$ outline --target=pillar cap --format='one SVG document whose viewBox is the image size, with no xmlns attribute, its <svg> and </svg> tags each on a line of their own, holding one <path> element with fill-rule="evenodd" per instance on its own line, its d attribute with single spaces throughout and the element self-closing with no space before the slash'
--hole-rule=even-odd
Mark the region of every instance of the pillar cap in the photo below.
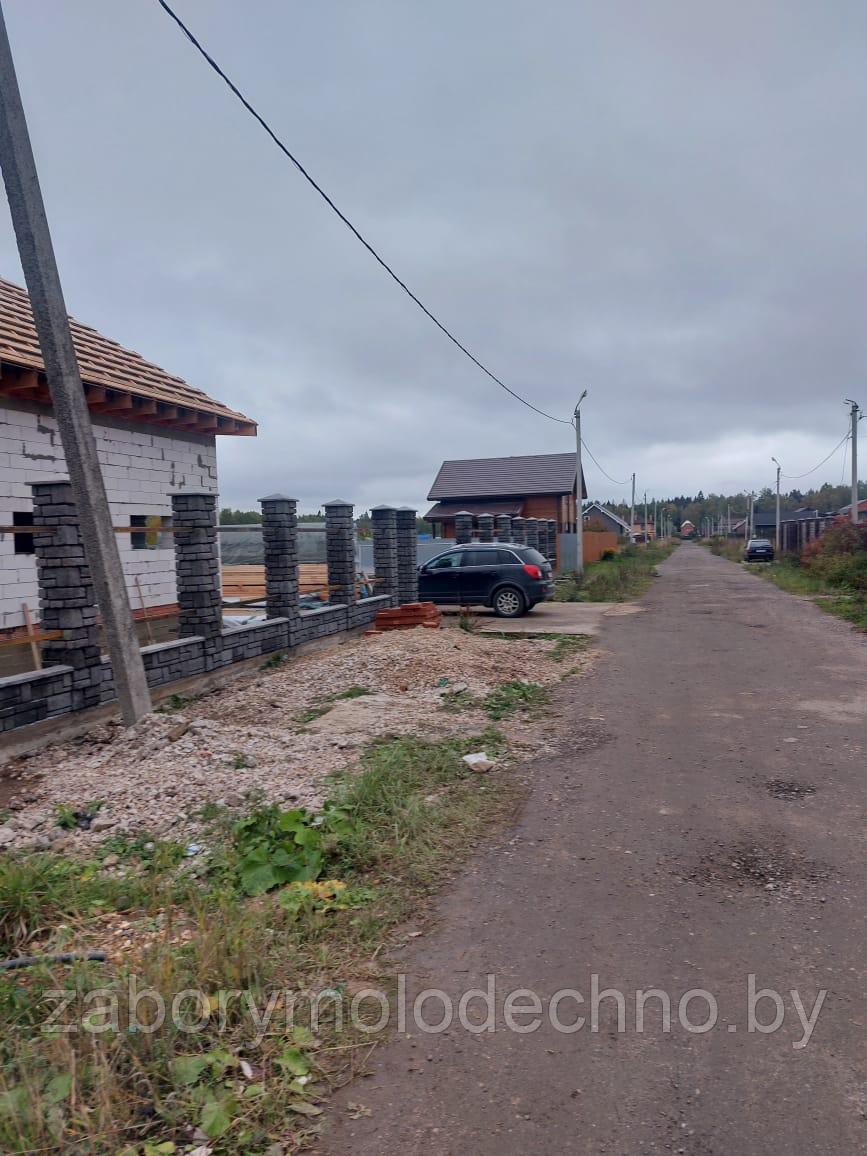
<svg viewBox="0 0 867 1156">
<path fill-rule="evenodd" d="M 396 511 L 395 507 L 385 504 L 381 504 L 371 508 L 371 513 L 379 511 L 389 512 Z"/>
<path fill-rule="evenodd" d="M 340 506 L 351 507 L 353 503 L 339 498 L 335 498 L 328 502 L 324 503 L 324 508 Z"/>
<path fill-rule="evenodd" d="M 416 512 L 415 508 L 408 506 L 402 506 L 398 509 L 403 512 L 410 512 L 414 513 Z"/>
<path fill-rule="evenodd" d="M 180 489 L 169 492 L 169 497 L 211 497 L 216 499 L 218 495 L 215 491 L 203 489 Z"/>
<path fill-rule="evenodd" d="M 275 493 L 259 498 L 258 502 L 275 501 L 286 501 L 297 502 L 298 499 L 279 493 Z"/>
<path fill-rule="evenodd" d="M 466 516 L 473 517 L 474 515 L 469 511 L 466 510 L 456 511 L 454 517 L 461 516 Z"/>
<path fill-rule="evenodd" d="M 29 482 L 29 486 L 40 486 L 60 484 L 71 485 L 71 480 L 68 476 L 56 475 L 54 476 Z"/>
</svg>

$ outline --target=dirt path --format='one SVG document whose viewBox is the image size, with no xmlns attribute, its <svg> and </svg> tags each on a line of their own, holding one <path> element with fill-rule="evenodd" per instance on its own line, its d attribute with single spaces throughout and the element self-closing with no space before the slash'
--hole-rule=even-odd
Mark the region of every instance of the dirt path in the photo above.
<svg viewBox="0 0 867 1156">
<path fill-rule="evenodd" d="M 531 768 L 536 786 L 514 831 L 478 856 L 441 902 L 438 928 L 405 949 L 410 1011 L 405 1035 L 375 1051 L 369 1076 L 343 1090 L 324 1146 L 326 1153 L 605 1153 L 629 1156 L 665 1152 L 721 1156 L 867 1152 L 867 1008 L 865 1004 L 865 776 L 867 764 L 867 641 L 845 625 L 691 544 L 666 561 L 641 614 L 610 622 L 601 638 L 605 654 L 592 678 L 567 684 L 557 707 L 574 717 L 575 749 Z M 426 1034 L 413 1024 L 411 997 L 422 988 L 440 988 L 455 1002 L 469 988 L 484 988 L 488 974 L 496 976 L 496 1031 L 474 1034 L 455 1022 L 442 1034 Z M 749 973 L 782 996 L 784 1019 L 778 1032 L 748 1032 Z M 504 1026 L 503 996 L 517 987 L 536 991 L 543 1002 L 539 1030 L 520 1035 Z M 679 1000 L 689 989 L 704 989 L 718 1002 L 718 1023 L 703 1034 L 685 1030 L 678 1013 Z M 663 1031 L 660 999 L 648 1000 L 643 1033 L 636 1031 L 636 991 L 661 987 L 673 1005 L 671 1032 Z M 584 1006 L 567 996 L 557 1006 L 562 1025 L 586 1016 L 582 1029 L 566 1034 L 551 1025 L 549 999 L 564 987 L 582 993 Z M 590 1024 L 593 973 L 601 989 L 618 988 L 625 996 L 624 1032 L 613 997 L 599 1000 L 597 1032 Z M 820 988 L 828 991 L 808 1043 L 791 994 L 794 988 L 809 1019 Z M 708 996 L 697 996 L 685 1010 L 696 1026 L 709 1019 Z M 485 1007 L 476 999 L 468 1012 L 471 1026 L 484 1026 Z M 429 1024 L 441 1019 L 443 1004 L 432 998 L 423 1009 Z M 756 1011 L 763 1024 L 774 1020 L 775 1003 L 765 998 Z M 533 1012 L 511 1020 L 531 1027 Z"/>
</svg>

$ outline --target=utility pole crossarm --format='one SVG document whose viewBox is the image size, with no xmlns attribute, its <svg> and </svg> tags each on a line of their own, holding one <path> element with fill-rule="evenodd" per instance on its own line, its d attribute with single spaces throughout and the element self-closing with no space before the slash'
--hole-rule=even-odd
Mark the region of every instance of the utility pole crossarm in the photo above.
<svg viewBox="0 0 867 1156">
<path fill-rule="evenodd" d="M 124 721 L 129 725 L 151 710 L 151 700 L 129 602 L 95 441 L 76 356 L 3 13 L 0 6 L 0 162 L 52 402 L 77 510 L 87 563 L 90 570 L 108 644 L 116 691 Z"/>
</svg>

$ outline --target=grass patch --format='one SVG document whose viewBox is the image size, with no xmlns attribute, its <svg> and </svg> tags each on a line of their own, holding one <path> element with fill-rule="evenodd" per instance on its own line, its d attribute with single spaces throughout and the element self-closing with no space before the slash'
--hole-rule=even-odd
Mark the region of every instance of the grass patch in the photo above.
<svg viewBox="0 0 867 1156">
<path fill-rule="evenodd" d="M 302 727 L 326 714 L 332 709 L 331 705 L 324 704 L 311 707 L 295 716 L 294 721 L 298 727 Z"/>
<path fill-rule="evenodd" d="M 586 651 L 590 646 L 591 639 L 585 635 L 558 635 L 555 644 L 547 654 L 554 662 L 562 662 L 578 654 Z"/>
<path fill-rule="evenodd" d="M 540 684 L 529 682 L 514 681 L 501 684 L 482 700 L 481 705 L 491 719 L 497 722 L 518 712 L 537 712 L 547 706 L 550 696 L 548 689 Z"/>
<path fill-rule="evenodd" d="M 371 695 L 375 692 L 369 688 L 358 685 L 354 685 L 342 691 L 331 694 L 327 696 L 327 701 L 334 702 L 344 700 L 350 700 L 365 696 Z"/>
<path fill-rule="evenodd" d="M 293 1152 L 312 1140 L 321 1101 L 350 1071 L 355 1045 L 368 1048 L 373 1039 L 348 1026 L 353 979 L 376 987 L 388 982 L 370 971 L 394 927 L 412 916 L 469 852 L 479 832 L 511 812 L 521 792 L 504 774 L 481 780 L 462 763 L 462 755 L 478 749 L 501 756 L 506 742 L 496 729 L 479 736 L 433 743 L 411 737 L 371 744 L 355 773 L 335 775 L 324 817 L 263 807 L 229 829 L 229 837 L 209 853 L 206 877 L 191 881 L 165 860 L 157 871 L 126 882 L 99 873 L 96 864 L 72 863 L 48 854 L 0 860 L 0 925 L 7 954 L 38 942 L 50 950 L 98 946 L 105 925 L 93 919 L 99 912 L 124 911 L 131 924 L 160 928 L 128 963 L 41 967 L 0 975 L 0 1152 L 74 1151 L 142 1156 L 190 1150 L 193 1130 L 200 1128 L 215 1156 L 242 1152 L 261 1156 L 277 1142 Z M 316 852 L 307 880 L 297 879 L 251 899 L 243 894 L 241 862 L 263 840 L 279 862 L 288 840 L 306 854 Z M 167 1001 L 188 988 L 205 994 L 207 1015 L 200 1031 L 184 1032 L 179 1024 L 200 1020 L 201 1006 L 185 1004 L 179 1020 L 170 1014 L 151 1031 L 129 1030 L 129 976 L 134 973 L 138 991 L 151 987 Z M 39 1029 L 57 1000 L 46 993 L 64 988 L 70 1001 L 59 1022 L 80 1024 L 88 1015 L 110 1026 L 103 1032 L 51 1033 Z M 284 991 L 295 992 L 294 1024 L 279 1001 L 268 1026 L 257 1031 L 251 1013 Z M 304 992 L 324 992 L 317 1026 L 308 1023 Z M 144 1001 L 137 1014 L 146 1021 L 153 1001 Z M 98 987 L 105 993 L 96 1005 L 88 993 Z"/>
<path fill-rule="evenodd" d="M 576 575 L 566 578 L 557 584 L 554 600 L 561 601 L 620 602 L 634 599 L 643 594 L 652 582 L 656 566 L 667 558 L 676 547 L 673 543 L 660 544 L 656 543 L 647 546 L 635 545 L 626 546 L 618 554 L 588 565 L 582 578 Z"/>
<path fill-rule="evenodd" d="M 172 693 L 167 698 L 158 709 L 158 713 L 169 714 L 179 712 L 183 710 L 187 707 L 200 701 L 205 695 L 197 694 L 188 696 L 177 693 Z"/>
<path fill-rule="evenodd" d="M 441 709 L 449 713 L 457 713 L 478 708 L 480 704 L 479 699 L 468 690 L 448 691 L 441 696 Z"/>
</svg>

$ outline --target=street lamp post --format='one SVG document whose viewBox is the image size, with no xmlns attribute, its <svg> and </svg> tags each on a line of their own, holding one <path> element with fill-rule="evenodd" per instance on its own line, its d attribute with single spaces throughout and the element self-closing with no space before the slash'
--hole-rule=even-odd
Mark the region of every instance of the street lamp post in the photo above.
<svg viewBox="0 0 867 1156">
<path fill-rule="evenodd" d="M 576 435 L 576 542 L 577 549 L 576 572 L 580 577 L 584 572 L 583 545 L 583 511 L 582 488 L 582 447 L 580 413 L 580 404 L 588 394 L 586 388 L 579 398 L 574 410 L 574 424 Z"/>
</svg>

